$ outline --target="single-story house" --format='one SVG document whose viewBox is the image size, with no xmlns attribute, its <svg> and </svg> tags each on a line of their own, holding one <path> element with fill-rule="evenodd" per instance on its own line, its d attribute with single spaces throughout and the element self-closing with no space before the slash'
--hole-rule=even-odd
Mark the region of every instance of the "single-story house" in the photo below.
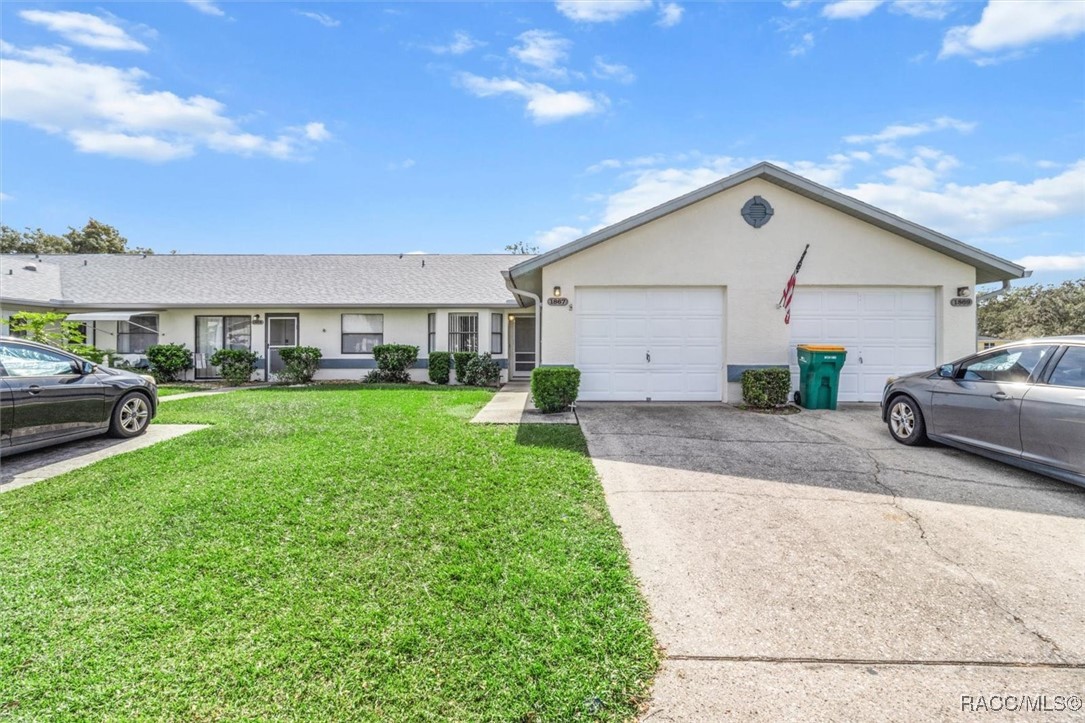
<svg viewBox="0 0 1085 723">
<path fill-rule="evenodd" d="M 208 356 L 223 345 L 258 350 L 264 378 L 277 372 L 279 347 L 300 344 L 320 347 L 324 356 L 318 378 L 358 378 L 374 365 L 371 348 L 381 342 L 416 344 L 422 349 L 415 378 L 424 379 L 427 352 L 440 350 L 492 352 L 512 379 L 527 377 L 535 366 L 575 366 L 582 371 L 582 400 L 738 401 L 743 369 L 790 365 L 794 374 L 796 343 L 842 343 L 849 351 L 840 386 L 842 401 L 878 401 L 885 379 L 973 352 L 976 338 L 975 285 L 1026 277 L 1022 267 L 769 164 L 762 163 L 541 255 L 237 255 L 11 256 L 0 259 L 0 301 L 5 315 L 22 308 L 80 313 L 94 344 L 137 358 L 154 341 L 185 343 L 196 352 L 195 379 L 215 376 Z M 801 257 L 789 316 L 780 298 Z"/>
</svg>

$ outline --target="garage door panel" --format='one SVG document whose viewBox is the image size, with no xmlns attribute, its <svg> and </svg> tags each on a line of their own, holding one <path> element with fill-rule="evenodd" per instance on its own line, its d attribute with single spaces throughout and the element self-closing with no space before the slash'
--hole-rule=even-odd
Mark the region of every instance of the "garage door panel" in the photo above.
<svg viewBox="0 0 1085 723">
<path fill-rule="evenodd" d="M 577 288 L 576 362 L 582 369 L 581 399 L 590 400 L 691 400 L 695 399 L 718 400 L 722 398 L 722 290 L 701 288 L 588 288 Z"/>
<path fill-rule="evenodd" d="M 839 343 L 848 348 L 848 354 L 840 379 L 840 401 L 879 401 L 886 377 L 932 368 L 935 364 L 936 314 L 936 297 L 933 289 L 905 288 L 856 289 L 806 288 L 797 290 L 793 301 L 790 361 L 793 379 L 797 383 L 797 361 L 794 345 L 798 343 Z"/>
</svg>

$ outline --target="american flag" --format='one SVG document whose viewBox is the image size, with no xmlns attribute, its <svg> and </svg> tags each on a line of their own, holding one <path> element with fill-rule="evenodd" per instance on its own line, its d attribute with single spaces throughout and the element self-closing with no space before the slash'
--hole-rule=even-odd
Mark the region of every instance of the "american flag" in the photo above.
<svg viewBox="0 0 1085 723">
<path fill-rule="evenodd" d="M 800 271 L 807 252 L 809 248 L 809 244 L 807 244 L 804 249 L 796 266 L 794 271 L 788 280 L 783 291 L 780 301 L 777 305 L 777 308 L 785 308 L 785 325 L 789 325 L 790 321 L 790 308 L 795 288 L 797 275 Z"/>
</svg>

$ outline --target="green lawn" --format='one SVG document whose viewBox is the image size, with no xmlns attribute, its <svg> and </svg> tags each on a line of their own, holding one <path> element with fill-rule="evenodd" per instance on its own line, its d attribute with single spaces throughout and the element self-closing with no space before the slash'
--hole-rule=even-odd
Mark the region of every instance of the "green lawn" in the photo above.
<svg viewBox="0 0 1085 723">
<path fill-rule="evenodd" d="M 102 462 L 52 480 L 0 495 L 0 719 L 92 719 L 465 720 L 550 721 L 632 718 L 658 661 L 645 609 L 576 426 L 487 427 L 466 424 L 492 393 L 475 390 L 327 386 L 305 389 L 263 389 L 171 402 L 160 409 L 159 423 L 212 423 L 215 427 Z"/>
</svg>

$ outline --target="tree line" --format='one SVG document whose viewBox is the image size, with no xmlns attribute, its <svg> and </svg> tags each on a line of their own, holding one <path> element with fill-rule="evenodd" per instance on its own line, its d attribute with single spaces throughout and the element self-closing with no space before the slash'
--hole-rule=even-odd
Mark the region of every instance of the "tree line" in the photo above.
<svg viewBox="0 0 1085 723">
<path fill-rule="evenodd" d="M 37 254 L 154 254 L 152 249 L 141 247 L 129 248 L 127 239 L 113 226 L 90 218 L 82 228 L 69 227 L 69 231 L 62 235 L 48 233 L 39 228 L 19 231 L 6 225 L 0 226 L 0 253 Z"/>
<path fill-rule="evenodd" d="M 977 311 L 978 335 L 1008 340 L 1014 340 L 1034 337 L 1085 334 L 1085 278 L 1045 286 L 1038 284 L 1013 288 L 997 297 L 980 302 Z"/>
</svg>

